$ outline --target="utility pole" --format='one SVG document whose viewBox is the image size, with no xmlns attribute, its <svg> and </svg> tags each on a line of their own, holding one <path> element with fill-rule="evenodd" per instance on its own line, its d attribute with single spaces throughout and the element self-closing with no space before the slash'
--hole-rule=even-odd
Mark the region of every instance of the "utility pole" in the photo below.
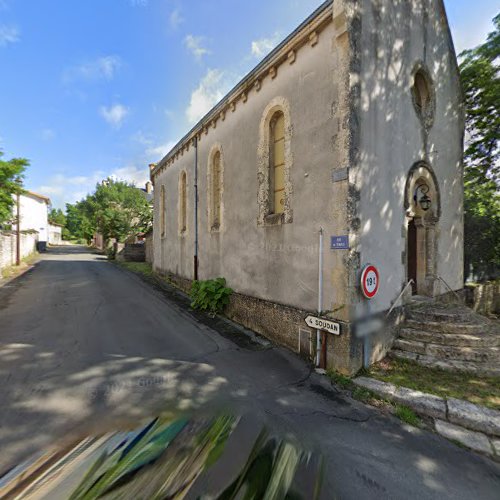
<svg viewBox="0 0 500 500">
<path fill-rule="evenodd" d="M 194 260 L 194 280 L 197 281 L 198 279 L 198 264 L 199 266 L 198 257 L 198 247 L 199 243 L 198 238 L 198 142 L 197 137 L 194 138 L 195 156 L 195 170 L 194 179 L 195 177 L 194 185 L 195 197 L 194 201 L 195 205 L 195 237 Z"/>
<path fill-rule="evenodd" d="M 18 188 L 17 195 L 17 203 L 16 201 L 17 209 L 17 226 L 16 253 L 16 266 L 19 266 L 21 262 L 21 244 L 20 237 L 21 239 L 20 228 L 20 191 Z"/>
</svg>

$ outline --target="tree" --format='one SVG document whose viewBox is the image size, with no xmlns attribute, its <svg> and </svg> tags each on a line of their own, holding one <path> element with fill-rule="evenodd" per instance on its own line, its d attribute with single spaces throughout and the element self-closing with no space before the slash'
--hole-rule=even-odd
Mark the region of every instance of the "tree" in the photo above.
<svg viewBox="0 0 500 500">
<path fill-rule="evenodd" d="M 62 210 L 60 209 L 51 209 L 48 217 L 49 223 L 53 224 L 57 224 L 63 226 L 67 225 L 66 224 L 66 218 Z"/>
<path fill-rule="evenodd" d="M 499 72 L 500 50 L 500 14 L 494 20 L 495 29 L 488 37 L 485 43 L 474 49 L 461 53 L 462 62 L 460 68 L 465 100 L 467 140 L 465 155 L 465 255 L 466 275 L 472 268 L 474 274 L 482 279 L 494 276 L 500 267 L 500 151 L 499 146 L 500 124 L 500 79 Z"/>
<path fill-rule="evenodd" d="M 152 208 L 143 191 L 128 183 L 111 179 L 108 179 L 101 184 L 97 184 L 95 192 L 77 203 L 66 205 L 66 228 L 71 237 L 90 241 L 96 232 L 101 233 L 106 241 L 112 238 L 122 241 L 131 235 L 147 231 L 152 225 Z"/>
<path fill-rule="evenodd" d="M 4 155 L 0 149 L 0 225 L 13 219 L 12 209 L 15 202 L 13 195 L 17 194 L 22 192 L 22 182 L 25 170 L 29 165 L 29 161 L 23 158 L 14 158 L 7 161 L 2 159 Z"/>
<path fill-rule="evenodd" d="M 131 235 L 147 231 L 152 225 L 152 208 L 143 191 L 126 182 L 109 179 L 96 187 L 96 191 L 89 201 L 93 209 L 95 223 L 97 231 L 103 234 L 105 240 L 112 238 L 122 241 Z"/>
</svg>

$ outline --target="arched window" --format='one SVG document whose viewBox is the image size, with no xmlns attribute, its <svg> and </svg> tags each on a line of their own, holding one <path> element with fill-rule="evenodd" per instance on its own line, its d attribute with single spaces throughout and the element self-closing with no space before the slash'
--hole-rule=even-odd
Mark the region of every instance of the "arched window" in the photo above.
<svg viewBox="0 0 500 500">
<path fill-rule="evenodd" d="M 210 228 L 213 230 L 219 230 L 221 223 L 221 218 L 222 214 L 221 205 L 222 162 L 220 150 L 216 150 L 212 157 L 210 168 L 210 205 L 209 209 L 210 217 Z"/>
<path fill-rule="evenodd" d="M 415 76 L 414 85 L 415 98 L 415 102 L 417 107 L 421 113 L 425 114 L 429 105 L 430 101 L 430 93 L 427 81 L 422 71 L 418 71 Z"/>
<path fill-rule="evenodd" d="M 182 171 L 180 175 L 179 190 L 179 229 L 181 233 L 186 232 L 187 228 L 187 175 L 185 171 Z"/>
<path fill-rule="evenodd" d="M 285 97 L 277 96 L 270 101 L 263 112 L 259 127 L 259 144 L 257 152 L 258 166 L 257 178 L 258 182 L 258 194 L 257 198 L 258 208 L 257 225 L 262 226 L 271 226 L 292 223 L 293 219 L 292 201 L 293 187 L 291 180 L 291 173 L 293 166 L 292 141 L 293 131 L 289 102 Z"/>
<path fill-rule="evenodd" d="M 425 127 L 429 129 L 433 124 L 435 111 L 436 101 L 434 86 L 430 75 L 426 68 L 421 64 L 417 64 L 413 74 L 412 91 L 414 108 L 419 118 Z"/>
<path fill-rule="evenodd" d="M 161 186 L 160 195 L 160 219 L 161 237 L 165 237 L 166 233 L 166 207 L 165 190 L 165 186 L 163 185 Z"/>
<path fill-rule="evenodd" d="M 285 120 L 284 115 L 281 111 L 277 111 L 273 116 L 270 122 L 270 139 L 269 144 L 270 148 L 269 157 L 270 161 L 269 168 L 269 190 L 269 214 L 280 214 L 284 213 L 285 205 Z"/>
</svg>

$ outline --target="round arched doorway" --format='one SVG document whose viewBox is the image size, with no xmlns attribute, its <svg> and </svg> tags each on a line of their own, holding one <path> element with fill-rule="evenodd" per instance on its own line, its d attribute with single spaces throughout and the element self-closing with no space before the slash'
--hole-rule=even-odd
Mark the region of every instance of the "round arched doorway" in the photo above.
<svg viewBox="0 0 500 500">
<path fill-rule="evenodd" d="M 406 267 L 407 275 L 407 280 L 413 280 L 412 290 L 414 294 L 426 296 L 434 296 L 437 276 L 438 226 L 441 211 L 439 190 L 435 175 L 430 166 L 423 162 L 418 162 L 411 168 L 407 178 L 405 190 L 405 202 L 407 229 Z"/>
</svg>

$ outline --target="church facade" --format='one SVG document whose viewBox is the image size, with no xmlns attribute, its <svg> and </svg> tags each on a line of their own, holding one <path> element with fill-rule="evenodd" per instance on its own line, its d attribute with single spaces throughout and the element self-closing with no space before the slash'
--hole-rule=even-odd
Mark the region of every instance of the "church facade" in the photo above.
<svg viewBox="0 0 500 500">
<path fill-rule="evenodd" d="M 307 314 L 318 314 L 340 324 L 340 335 L 327 335 L 327 367 L 351 374 L 363 364 L 363 341 L 355 335 L 353 324 L 367 314 L 382 314 L 415 294 L 431 297 L 463 288 L 463 146 L 464 124 L 458 65 L 442 0 L 327 0 L 229 93 L 157 164 L 151 166 L 151 178 L 155 187 L 153 253 L 153 268 L 188 290 L 191 280 L 224 277 L 234 292 L 227 314 L 234 320 L 296 351 L 312 353 L 315 333 L 303 322 Z M 363 268 L 370 263 L 379 271 L 378 293 L 370 300 L 361 293 L 360 279 Z M 381 359 L 394 339 L 390 326 L 370 346 L 369 360 Z"/>
</svg>

